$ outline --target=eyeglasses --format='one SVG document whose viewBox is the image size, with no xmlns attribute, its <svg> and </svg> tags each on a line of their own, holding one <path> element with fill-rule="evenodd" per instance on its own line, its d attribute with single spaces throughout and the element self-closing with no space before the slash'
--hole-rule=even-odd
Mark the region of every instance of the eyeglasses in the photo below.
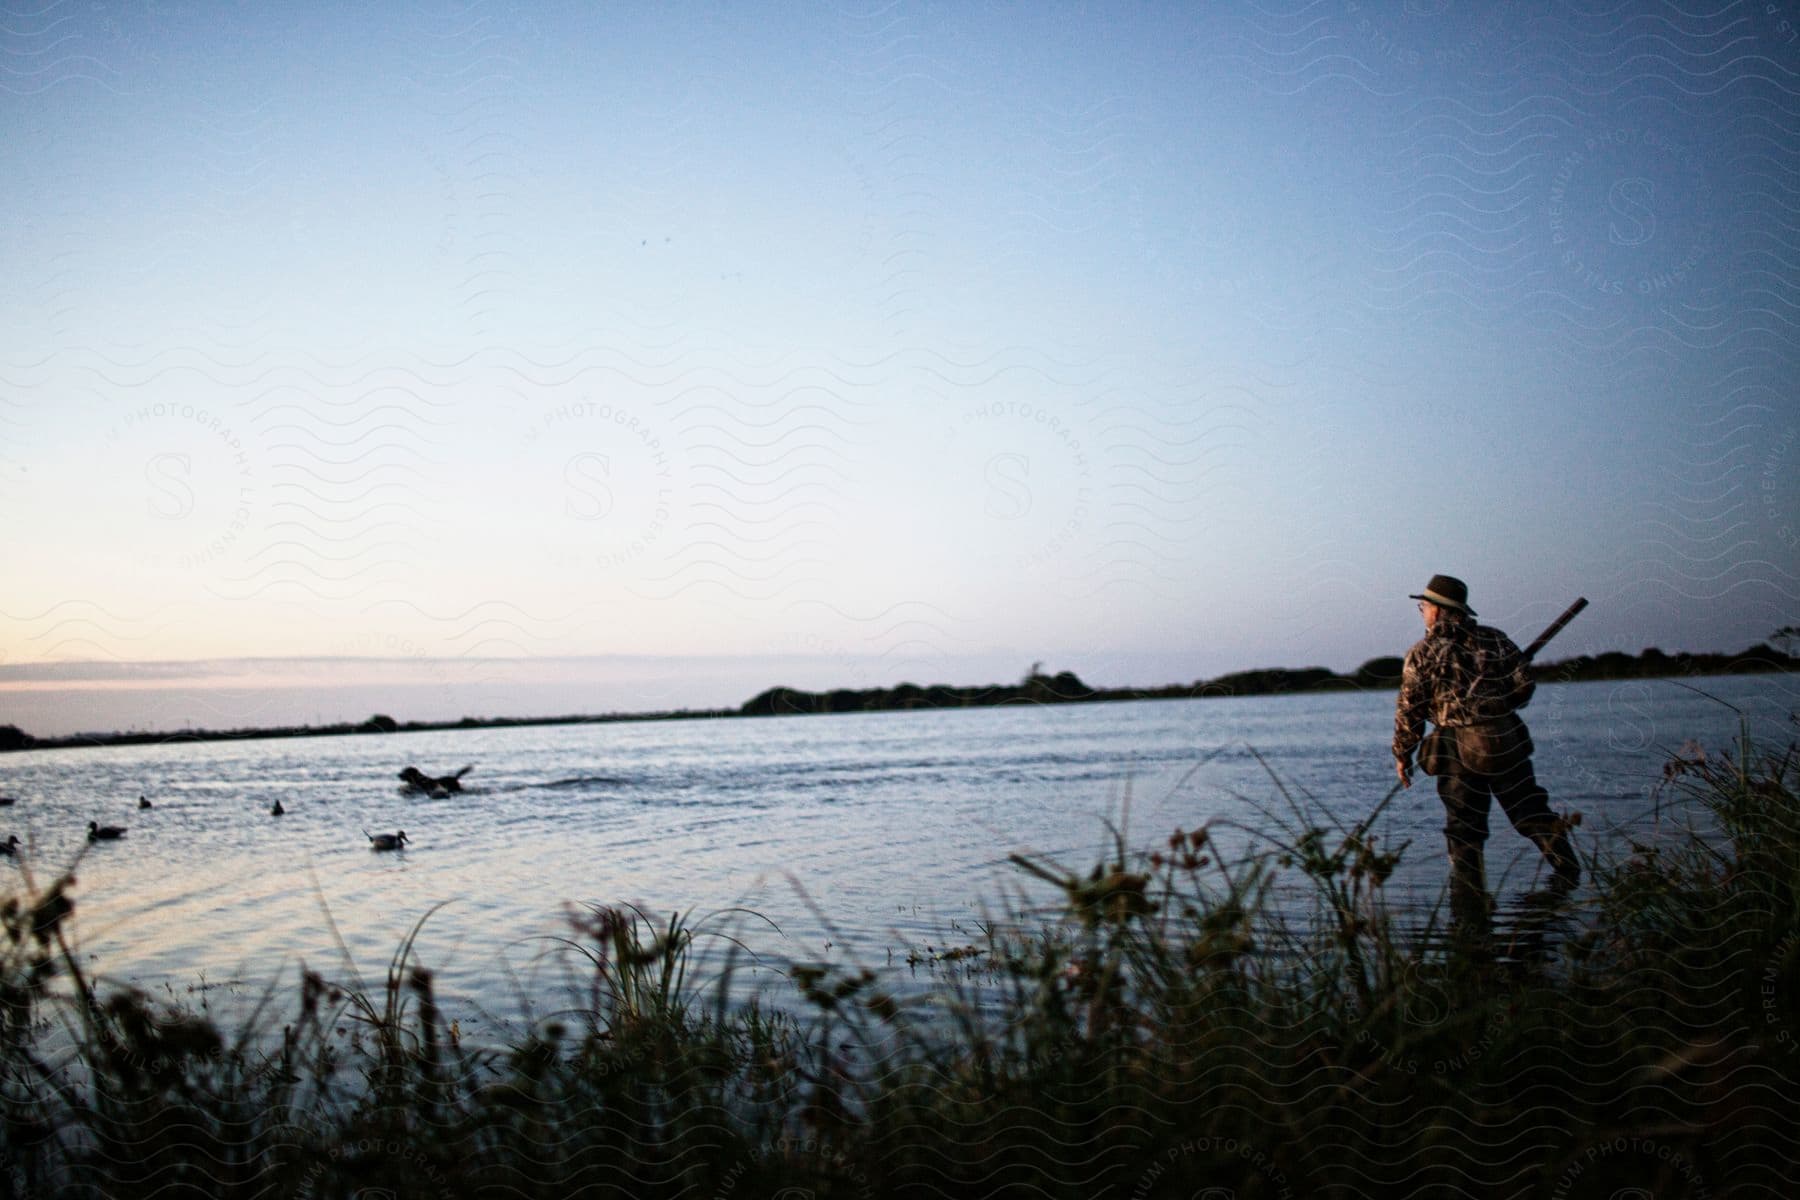
<svg viewBox="0 0 1800 1200">
<path fill-rule="evenodd" d="M 1429 602 L 1422 601 L 1417 604 L 1417 608 L 1421 613 L 1425 612 L 1428 608 L 1437 607 Z"/>
</svg>

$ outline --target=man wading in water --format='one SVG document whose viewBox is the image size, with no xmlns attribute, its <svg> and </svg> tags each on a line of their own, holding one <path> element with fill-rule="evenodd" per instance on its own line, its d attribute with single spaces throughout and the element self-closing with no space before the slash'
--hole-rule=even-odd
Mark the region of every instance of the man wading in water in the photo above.
<svg viewBox="0 0 1800 1200">
<path fill-rule="evenodd" d="M 1514 642 L 1499 630 L 1477 624 L 1468 605 L 1466 584 L 1453 577 L 1435 574 L 1422 594 L 1416 594 L 1427 634 L 1407 652 L 1397 702 L 1392 749 L 1400 784 L 1410 788 L 1412 752 L 1420 750 L 1420 769 L 1436 776 L 1438 792 L 1446 810 L 1445 832 L 1451 869 L 1453 908 L 1486 898 L 1482 851 L 1488 834 L 1489 796 L 1495 797 L 1517 831 L 1537 845 L 1554 871 L 1555 884 L 1568 889 L 1579 881 L 1579 866 L 1566 831 L 1549 808 L 1547 793 L 1536 781 L 1531 762 L 1533 747 L 1527 728 L 1514 711 L 1529 702 L 1535 689 L 1526 659 Z M 1423 736 L 1427 718 L 1436 728 L 1429 738 Z"/>
</svg>

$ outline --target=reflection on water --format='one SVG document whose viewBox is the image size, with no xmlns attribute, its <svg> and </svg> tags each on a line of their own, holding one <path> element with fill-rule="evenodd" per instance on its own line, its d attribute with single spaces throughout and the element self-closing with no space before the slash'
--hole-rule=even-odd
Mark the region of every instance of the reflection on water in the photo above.
<svg viewBox="0 0 1800 1200">
<path fill-rule="evenodd" d="M 1395 920 L 1393 928 L 1405 944 L 1418 947 L 1430 957 L 1454 957 L 1516 967 L 1522 971 L 1553 971 L 1563 960 L 1563 948 L 1570 939 L 1588 927 L 1591 913 L 1578 896 L 1578 889 L 1555 885 L 1497 898 L 1491 894 L 1447 893 L 1441 905 L 1424 914 L 1410 914 Z"/>
<path fill-rule="evenodd" d="M 1582 911 L 1572 904 L 1569 889 L 1553 887 L 1524 894 L 1497 911 L 1489 932 L 1490 941 L 1496 958 L 1528 965 L 1546 965 L 1555 957 L 1559 946 L 1579 928 L 1578 918 Z"/>
<path fill-rule="evenodd" d="M 20 799 L 0 816 L 0 839 L 17 832 L 22 858 L 0 864 L 46 880 L 72 865 L 77 876 L 75 930 L 85 958 L 111 977 L 177 992 L 203 986 L 254 998 L 271 981 L 291 988 L 301 962 L 335 977 L 379 979 L 411 925 L 438 903 L 417 944 L 444 994 L 471 1014 L 465 1030 L 517 1018 L 573 979 L 561 949 L 570 905 L 633 902 L 651 914 L 749 908 L 762 917 L 720 921 L 767 962 L 856 960 L 879 969 L 917 947 L 955 945 L 995 912 L 1045 906 L 1056 899 L 1007 864 L 1015 851 L 1082 872 L 1112 852 L 1111 823 L 1134 849 L 1159 846 L 1173 829 L 1212 826 L 1218 849 L 1257 847 L 1295 815 L 1285 795 L 1346 825 L 1362 820 L 1390 788 L 1392 693 L 508 729 L 51 752 L 0 757 L 0 791 Z M 1582 849 L 1658 834 L 1657 789 L 1665 755 L 1690 739 L 1719 750 L 1737 734 L 1737 715 L 1680 687 L 1633 684 L 1545 685 L 1528 714 L 1553 808 L 1583 811 Z M 1491 939 L 1498 955 L 1552 953 L 1562 927 L 1527 897 L 1544 881 L 1538 851 L 1498 822 L 1488 845 L 1487 876 L 1498 899 Z M 1411 845 L 1386 890 L 1397 912 L 1429 913 L 1443 898 L 1442 810 L 1430 786 L 1416 786 L 1391 803 L 1375 826 L 1384 846 Z M 1800 700 L 1787 678 L 1709 680 L 1706 688 L 1742 706 L 1772 742 Z M 460 795 L 405 793 L 395 775 L 407 763 L 439 776 L 473 761 Z M 406 829 L 411 843 L 400 853 L 371 853 L 365 833 Z M 84 830 L 90 820 L 130 827 L 120 842 L 88 846 Z M 772 978 L 773 967 L 746 960 L 738 977 L 749 985 Z"/>
</svg>

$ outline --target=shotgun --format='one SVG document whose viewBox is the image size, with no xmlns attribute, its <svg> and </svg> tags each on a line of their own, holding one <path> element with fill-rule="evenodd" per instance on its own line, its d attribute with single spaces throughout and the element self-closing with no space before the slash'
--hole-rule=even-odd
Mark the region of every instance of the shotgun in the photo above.
<svg viewBox="0 0 1800 1200">
<path fill-rule="evenodd" d="M 1535 639 L 1522 653 L 1523 661 L 1529 663 L 1542 648 L 1551 640 L 1577 615 L 1587 606 L 1588 602 L 1585 598 L 1578 598 Z"/>
</svg>

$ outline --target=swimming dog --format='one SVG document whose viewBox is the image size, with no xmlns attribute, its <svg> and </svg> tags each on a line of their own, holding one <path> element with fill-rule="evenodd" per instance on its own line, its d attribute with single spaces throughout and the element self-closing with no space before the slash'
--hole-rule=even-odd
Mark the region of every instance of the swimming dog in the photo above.
<svg viewBox="0 0 1800 1200">
<path fill-rule="evenodd" d="M 441 777 L 430 777 L 411 765 L 399 772 L 399 777 L 406 785 L 406 791 L 422 791 L 434 796 L 438 796 L 462 791 L 460 777 L 473 769 L 473 763 L 464 767 L 455 774 Z"/>
</svg>

